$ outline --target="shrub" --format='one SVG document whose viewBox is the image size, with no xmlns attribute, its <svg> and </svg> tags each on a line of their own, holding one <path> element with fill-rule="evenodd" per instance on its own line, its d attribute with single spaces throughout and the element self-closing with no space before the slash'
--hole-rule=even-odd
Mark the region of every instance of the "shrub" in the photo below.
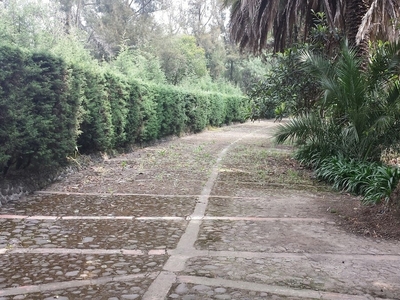
<svg viewBox="0 0 400 300">
<path fill-rule="evenodd" d="M 129 84 L 120 76 L 116 74 L 108 72 L 104 74 L 105 86 L 105 90 L 111 109 L 111 114 L 112 128 L 113 132 L 111 144 L 112 148 L 117 148 L 124 147 L 127 142 L 126 129 L 127 125 L 128 105 L 130 94 Z"/>
<path fill-rule="evenodd" d="M 399 122 L 400 86 L 395 67 L 399 65 L 395 55 L 388 57 L 388 63 L 382 66 L 375 65 L 373 59 L 369 66 L 370 72 L 360 70 L 361 61 L 353 50 L 344 46 L 341 53 L 336 62 L 332 63 L 323 57 L 304 51 L 303 59 L 305 68 L 316 78 L 324 92 L 324 97 L 320 100 L 318 109 L 298 116 L 286 125 L 280 127 L 276 135 L 278 142 L 282 142 L 287 139 L 294 139 L 301 146 L 300 150 L 309 149 L 311 153 L 319 152 L 321 158 L 328 157 L 334 153 L 361 161 L 379 161 L 383 149 L 388 148 L 400 139 Z M 387 74 L 383 74 L 378 71 L 383 68 L 388 69 Z"/>
<path fill-rule="evenodd" d="M 140 105 L 141 120 L 140 121 L 139 138 L 138 138 L 140 142 L 146 142 L 160 138 L 160 124 L 157 113 L 157 104 L 154 100 L 154 96 L 151 91 L 147 88 L 142 88 L 142 91 Z"/>
<path fill-rule="evenodd" d="M 78 148 L 81 153 L 88 153 L 98 151 L 106 151 L 126 146 L 135 142 L 147 142 L 169 135 L 178 135 L 185 131 L 190 132 L 199 132 L 209 125 L 217 126 L 235 121 L 244 121 L 247 104 L 246 99 L 240 96 L 198 91 L 189 91 L 173 86 L 137 81 L 115 70 L 71 62 L 67 65 L 63 60 L 47 53 L 29 53 L 14 47 L 0 46 L 0 62 L 2 66 L 0 77 L 0 165 L 6 172 L 12 164 L 18 168 L 41 164 L 45 166 L 60 165 L 66 161 L 66 156 Z"/>
<path fill-rule="evenodd" d="M 316 168 L 315 173 L 318 178 L 333 184 L 333 188 L 364 196 L 362 202 L 366 204 L 376 204 L 383 200 L 389 201 L 390 197 L 400 179 L 400 170 L 396 167 L 392 167 L 373 162 L 362 162 L 355 160 L 349 160 L 339 156 L 322 159 L 320 166 Z"/>
<path fill-rule="evenodd" d="M 169 86 L 163 85 L 165 86 L 154 86 L 154 98 L 157 105 L 157 114 L 160 125 L 160 136 L 174 135 L 178 135 L 184 130 L 187 119 L 185 113 L 184 107 L 183 94 L 175 88 Z"/>
<path fill-rule="evenodd" d="M 229 124 L 233 122 L 244 122 L 247 118 L 248 107 L 250 106 L 249 101 L 248 103 L 247 98 L 235 95 L 225 95 L 226 111 L 225 124 Z"/>
<path fill-rule="evenodd" d="M 221 126 L 225 121 L 225 117 L 227 112 L 226 110 L 228 100 L 226 96 L 220 94 L 212 93 L 213 94 L 209 94 L 210 104 L 209 124 L 213 126 Z"/>
<path fill-rule="evenodd" d="M 0 51 L 0 60 L 2 67 L 2 73 L 0 79 L 0 125 L 1 148 L 0 161 L 5 173 L 12 164 L 18 168 L 25 168 L 31 165 L 43 165 L 54 166 L 66 162 L 66 155 L 75 148 L 78 104 L 78 98 L 68 97 L 71 87 L 69 83 L 69 73 L 65 64 L 62 60 L 47 53 L 37 53 L 31 54 L 10 46 L 1 46 Z"/>
<path fill-rule="evenodd" d="M 284 53 L 278 53 L 271 57 L 266 57 L 269 68 L 264 77 L 251 85 L 247 92 L 253 104 L 252 115 L 252 119 L 280 117 L 275 114 L 275 108 L 285 103 L 287 114 L 297 115 L 312 110 L 321 92 L 316 81 L 310 76 L 306 72 L 303 67 L 299 62 L 299 56 L 301 55 L 303 46 L 286 49 Z"/>
<path fill-rule="evenodd" d="M 114 132 L 112 120 L 112 110 L 105 87 L 105 79 L 103 74 L 86 71 L 84 81 L 82 82 L 84 93 L 84 97 L 82 103 L 82 121 L 79 129 L 81 132 L 78 139 L 78 147 L 82 153 L 88 153 L 96 151 L 106 151 L 112 149 L 113 143 Z"/>
<path fill-rule="evenodd" d="M 139 140 L 141 121 L 142 123 L 142 113 L 140 108 L 142 99 L 142 85 L 137 82 L 131 80 L 129 83 L 129 97 L 127 101 L 127 111 L 125 133 L 126 131 L 126 144 L 132 144 L 138 140 Z"/>
<path fill-rule="evenodd" d="M 14 47 L 2 46 L 0 49 L 0 64 L 2 67 L 2 72 L 0 72 L 0 162 L 0 166 L 6 172 L 8 167 L 17 160 L 20 145 L 23 146 L 22 140 L 24 136 L 29 134 L 28 130 L 33 121 L 25 117 L 29 114 L 28 106 L 29 100 L 24 96 L 24 92 L 27 82 L 26 74 L 27 70 L 27 66 L 28 54 Z"/>
<path fill-rule="evenodd" d="M 199 132 L 207 126 L 208 122 L 208 111 L 210 100 L 203 94 L 185 93 L 184 96 L 185 109 L 185 113 L 188 118 L 188 122 L 187 127 L 189 131 L 195 132 Z"/>
</svg>

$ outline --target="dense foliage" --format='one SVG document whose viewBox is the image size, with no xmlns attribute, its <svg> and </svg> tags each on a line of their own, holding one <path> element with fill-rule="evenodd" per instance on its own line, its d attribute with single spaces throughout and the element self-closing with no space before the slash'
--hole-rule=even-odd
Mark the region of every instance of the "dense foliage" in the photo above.
<svg viewBox="0 0 400 300">
<path fill-rule="evenodd" d="M 246 119 L 247 100 L 239 94 L 231 95 L 213 92 L 190 91 L 169 85 L 147 83 L 122 73 L 111 67 L 86 68 L 83 64 L 66 63 L 61 59 L 49 53 L 33 53 L 9 46 L 0 46 L 0 62 L 2 66 L 0 77 L 0 166 L 5 171 L 14 164 L 18 168 L 41 165 L 58 165 L 64 163 L 68 154 L 76 150 L 85 153 L 96 151 L 105 151 L 126 146 L 133 143 L 147 142 L 164 136 L 186 132 L 197 132 L 202 130 L 208 125 L 219 126 L 225 123 L 242 122 Z"/>
<path fill-rule="evenodd" d="M 68 70 L 62 60 L 47 53 L 37 53 L 31 54 L 10 46 L 1 46 L 0 51 L 0 62 L 2 69 L 0 76 L 0 165 L 6 169 L 14 164 L 18 167 L 26 167 L 32 164 L 45 164 L 49 165 L 56 164 L 64 159 L 66 155 L 74 149 L 76 136 L 78 101 L 77 97 L 70 97 L 70 83 L 66 80 L 68 76 Z"/>
<path fill-rule="evenodd" d="M 368 204 L 373 203 L 378 203 L 382 200 L 388 202 L 392 192 L 396 187 L 400 179 L 400 169 L 395 167 L 386 166 L 380 163 L 345 159 L 343 156 L 334 156 L 332 157 L 328 157 L 322 160 L 315 173 L 318 178 L 333 184 L 334 188 L 363 196 L 363 202 Z"/>
<path fill-rule="evenodd" d="M 296 157 L 303 163 L 313 167 L 322 178 L 334 181 L 337 187 L 348 189 L 347 185 L 342 183 L 348 180 L 347 174 L 348 170 L 343 174 L 339 172 L 335 157 L 343 157 L 345 166 L 354 170 L 350 178 L 360 178 L 360 185 L 367 181 L 358 176 L 365 171 L 353 167 L 358 164 L 379 163 L 383 150 L 398 148 L 400 141 L 400 87 L 399 74 L 400 58 L 399 45 L 384 43 L 379 43 L 373 53 L 366 71 L 361 67 L 362 61 L 353 50 L 345 46 L 341 50 L 340 56 L 334 62 L 323 57 L 309 52 L 304 52 L 302 61 L 305 70 L 316 80 L 323 91 L 323 96 L 316 104 L 312 111 L 298 115 L 286 124 L 281 126 L 276 134 L 277 142 L 283 142 L 289 140 L 295 141 L 298 146 Z M 372 186 L 373 181 L 376 189 L 386 191 L 384 195 L 365 187 L 356 191 L 363 194 L 368 201 L 377 202 L 381 197 L 388 198 L 387 188 L 394 189 L 398 180 L 398 171 L 385 171 L 392 170 L 373 164 L 369 168 L 375 168 L 368 177 L 370 181 L 367 185 Z M 385 174 L 394 173 L 385 180 L 385 176 L 378 178 L 376 174 Z M 332 171 L 330 176 L 322 176 L 328 168 Z M 355 161 L 347 165 L 346 161 Z M 354 192 L 357 190 L 349 189 Z"/>
<path fill-rule="evenodd" d="M 299 57 L 301 54 L 301 50 L 294 47 L 282 53 L 271 55 L 266 58 L 266 62 L 270 66 L 262 78 L 252 85 L 248 93 L 253 105 L 252 116 L 253 119 L 279 117 L 293 115 L 308 111 L 313 108 L 315 103 L 319 96 L 320 92 L 319 86 L 313 78 L 307 75 L 304 69 L 299 62 Z"/>
</svg>

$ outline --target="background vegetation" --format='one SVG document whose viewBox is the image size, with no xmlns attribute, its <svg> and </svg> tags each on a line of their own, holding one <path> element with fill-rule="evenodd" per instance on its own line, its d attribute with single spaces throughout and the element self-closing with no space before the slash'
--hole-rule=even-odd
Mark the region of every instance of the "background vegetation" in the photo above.
<svg viewBox="0 0 400 300">
<path fill-rule="evenodd" d="M 39 166 L 57 166 L 66 162 L 66 157 L 74 153 L 87 153 L 124 148 L 134 143 L 145 143 L 170 135 L 179 135 L 185 132 L 199 132 L 209 125 L 214 126 L 245 121 L 249 112 L 249 104 L 241 89 L 227 77 L 227 48 L 223 37 L 224 17 L 217 1 L 191 1 L 186 8 L 181 7 L 179 16 L 175 16 L 173 4 L 166 1 L 101 1 L 65 0 L 46 2 L 38 0 L 22 1 L 0 1 L 0 60 L 2 67 L 0 78 L 0 167 L 6 174 L 10 168 L 35 168 Z M 245 59 L 237 54 L 229 63 L 231 76 L 239 79 L 240 70 L 235 69 L 236 62 Z"/>
</svg>

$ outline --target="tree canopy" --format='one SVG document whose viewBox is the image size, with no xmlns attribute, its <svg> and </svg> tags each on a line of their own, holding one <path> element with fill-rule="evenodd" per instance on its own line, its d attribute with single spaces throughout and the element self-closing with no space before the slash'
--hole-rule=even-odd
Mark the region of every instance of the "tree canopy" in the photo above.
<svg viewBox="0 0 400 300">
<path fill-rule="evenodd" d="M 324 12 L 330 29 L 334 33 L 344 35 L 352 46 L 368 43 L 369 39 L 399 40 L 400 6 L 397 0 L 347 0 L 343 1 L 327 0 L 308 0 L 302 1 L 280 0 L 225 0 L 225 5 L 231 7 L 230 35 L 233 40 L 239 44 L 242 49 L 246 48 L 256 53 L 262 51 L 268 44 L 268 38 L 270 34 L 273 38 L 272 44 L 275 51 L 282 51 L 289 45 L 300 40 L 307 41 L 314 18 L 314 12 Z"/>
</svg>

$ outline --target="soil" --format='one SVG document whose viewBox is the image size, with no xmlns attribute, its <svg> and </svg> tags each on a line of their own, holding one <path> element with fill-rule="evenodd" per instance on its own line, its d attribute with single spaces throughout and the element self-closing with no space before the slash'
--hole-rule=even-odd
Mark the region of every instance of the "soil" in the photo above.
<svg viewBox="0 0 400 300">
<path fill-rule="evenodd" d="M 382 203 L 375 205 L 363 205 L 361 201 L 355 202 L 350 202 L 343 199 L 336 209 L 336 218 L 339 224 L 348 231 L 357 234 L 374 238 L 385 239 L 400 240 L 400 208 L 398 204 L 390 203 L 392 204 Z"/>
<path fill-rule="evenodd" d="M 389 203 L 384 202 L 374 205 L 365 205 L 361 202 L 361 198 L 345 193 L 337 192 L 340 197 L 331 203 L 329 202 L 325 203 L 327 211 L 331 213 L 337 224 L 339 225 L 347 231 L 359 235 L 379 239 L 396 240 L 400 240 L 400 183 L 393 193 Z M 303 168 L 296 162 L 292 162 L 291 166 L 286 163 L 285 167 L 305 172 Z M 312 177 L 312 172 L 308 171 L 307 173 L 310 178 Z M 355 200 L 357 201 L 351 201 L 350 199 Z"/>
</svg>

